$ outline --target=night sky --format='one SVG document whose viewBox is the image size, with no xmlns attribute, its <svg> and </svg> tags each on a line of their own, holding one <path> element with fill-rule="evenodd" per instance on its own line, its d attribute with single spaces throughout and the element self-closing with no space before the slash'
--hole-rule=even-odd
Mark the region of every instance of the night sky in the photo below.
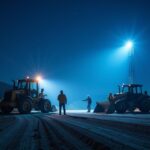
<svg viewBox="0 0 150 150">
<path fill-rule="evenodd" d="M 126 40 L 130 39 L 134 41 L 135 59 L 135 82 L 143 84 L 150 94 L 150 71 L 149 67 L 150 61 L 150 4 L 150 0 L 5 0 L 1 0 L 0 3 L 0 80 L 6 82 L 10 83 L 12 79 L 16 79 L 26 77 L 27 75 L 34 76 L 37 74 L 41 74 L 48 83 L 45 82 L 43 86 L 52 102 L 57 104 L 57 95 L 62 88 L 68 97 L 68 108 L 86 108 L 81 100 L 86 98 L 87 95 L 91 95 L 93 99 L 93 108 L 96 101 L 106 99 L 109 92 L 117 92 L 117 84 L 128 83 L 128 55 L 119 51 L 124 44 Z"/>
</svg>

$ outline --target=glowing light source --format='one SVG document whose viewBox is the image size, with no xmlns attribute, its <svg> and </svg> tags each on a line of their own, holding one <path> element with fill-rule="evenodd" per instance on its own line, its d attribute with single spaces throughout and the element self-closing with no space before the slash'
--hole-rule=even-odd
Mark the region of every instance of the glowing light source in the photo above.
<svg viewBox="0 0 150 150">
<path fill-rule="evenodd" d="M 39 82 L 43 81 L 42 80 L 42 78 L 39 74 L 37 77 L 36 75 L 36 80 Z"/>
<path fill-rule="evenodd" d="M 26 79 L 29 79 L 31 77 L 27 76 Z"/>
<path fill-rule="evenodd" d="M 127 50 L 131 50 L 133 46 L 133 42 L 130 40 L 128 40 L 125 45 L 125 47 Z"/>
</svg>

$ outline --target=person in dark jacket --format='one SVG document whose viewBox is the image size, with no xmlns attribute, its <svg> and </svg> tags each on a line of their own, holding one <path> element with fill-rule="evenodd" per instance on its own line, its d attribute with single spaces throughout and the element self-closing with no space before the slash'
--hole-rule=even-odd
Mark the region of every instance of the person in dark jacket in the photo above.
<svg viewBox="0 0 150 150">
<path fill-rule="evenodd" d="M 107 111 L 105 112 L 109 114 L 116 112 L 115 111 L 115 95 L 114 95 L 111 93 L 109 93 L 108 99 L 110 104 Z"/>
<path fill-rule="evenodd" d="M 65 106 L 67 103 L 67 98 L 65 94 L 64 95 L 63 90 L 61 90 L 59 96 L 58 94 L 58 98 L 57 98 L 59 102 L 59 115 L 61 115 L 61 110 L 63 106 L 64 115 L 66 115 L 66 110 Z"/>
<path fill-rule="evenodd" d="M 45 98 L 44 89 L 42 88 L 40 93 L 39 94 L 39 98 L 44 99 Z"/>
<path fill-rule="evenodd" d="M 114 97 L 112 93 L 109 93 L 108 99 L 110 103 L 110 104 L 114 104 Z"/>
<path fill-rule="evenodd" d="M 87 101 L 87 112 L 90 112 L 91 110 L 91 108 L 92 100 L 90 96 L 89 96 L 84 100 L 82 101 Z"/>
</svg>

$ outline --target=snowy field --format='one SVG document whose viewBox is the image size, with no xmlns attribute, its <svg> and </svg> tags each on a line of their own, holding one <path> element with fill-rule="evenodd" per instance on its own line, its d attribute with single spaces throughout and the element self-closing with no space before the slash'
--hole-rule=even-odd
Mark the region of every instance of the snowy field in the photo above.
<svg viewBox="0 0 150 150">
<path fill-rule="evenodd" d="M 44 114 L 38 111 L 34 111 L 30 114 L 20 114 L 16 111 L 9 115 L 0 115 L 0 150 L 56 150 L 66 150 L 71 149 L 76 150 L 88 150 L 92 149 L 97 150 L 101 149 L 105 150 L 112 149 L 114 150 L 119 149 L 133 149 L 142 150 L 140 149 L 149 150 L 150 148 L 150 114 L 141 114 L 137 112 L 133 114 L 125 113 L 127 114 L 106 114 L 102 113 L 98 114 L 92 113 L 87 113 L 86 110 L 67 110 L 67 115 L 58 115 L 58 112 L 54 113 L 50 113 Z"/>
</svg>

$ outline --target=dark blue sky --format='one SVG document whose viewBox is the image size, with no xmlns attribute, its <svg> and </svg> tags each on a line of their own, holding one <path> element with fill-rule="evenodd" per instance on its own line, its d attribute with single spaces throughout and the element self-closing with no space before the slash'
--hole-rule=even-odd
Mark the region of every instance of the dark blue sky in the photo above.
<svg viewBox="0 0 150 150">
<path fill-rule="evenodd" d="M 150 31 L 150 0 L 4 0 L 0 0 L 0 66 L 1 70 L 0 75 L 0 80 L 8 82 L 14 79 L 25 77 L 27 75 L 33 76 L 38 73 L 42 74 L 47 80 L 57 83 L 55 95 L 62 88 L 64 89 L 70 100 L 70 105 L 78 106 L 80 100 L 89 94 L 93 97 L 94 102 L 105 98 L 108 92 L 117 90 L 117 84 L 127 83 L 128 79 L 128 59 L 123 56 L 117 56 L 115 53 L 124 43 L 128 39 L 133 39 L 135 43 L 135 69 L 136 67 L 135 81 L 144 84 L 150 93 L 150 81 L 149 83 L 150 71 L 149 67 L 150 61 L 149 57 L 150 55 L 149 47 Z M 53 95 L 53 102 L 55 98 Z"/>
</svg>

